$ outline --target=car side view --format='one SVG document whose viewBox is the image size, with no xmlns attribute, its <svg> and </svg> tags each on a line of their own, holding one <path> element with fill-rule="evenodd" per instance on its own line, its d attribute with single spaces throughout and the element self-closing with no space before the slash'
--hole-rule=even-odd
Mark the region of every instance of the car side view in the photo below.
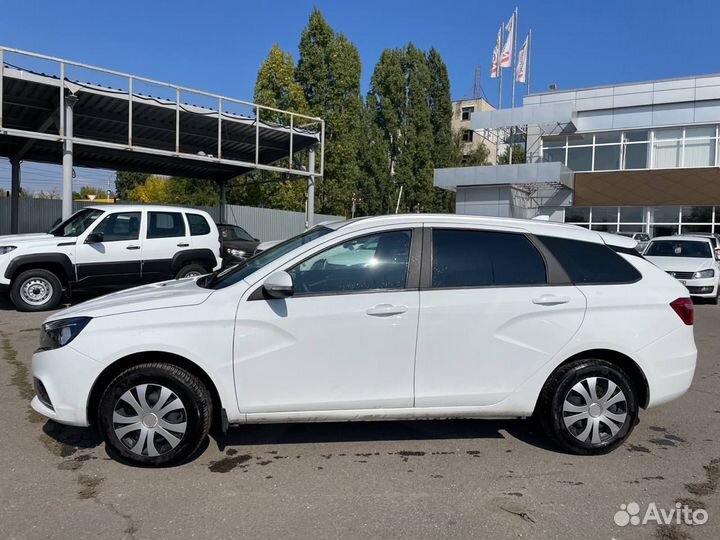
<svg viewBox="0 0 720 540">
<path fill-rule="evenodd" d="M 684 394 L 692 382 L 697 355 L 693 334 L 693 307 L 685 287 L 636 253 L 634 240 L 549 222 L 466 216 L 416 214 L 365 218 L 318 225 L 233 267 L 201 277 L 157 283 L 104 296 L 51 315 L 42 326 L 40 347 L 32 359 L 36 394 L 31 407 L 59 423 L 99 428 L 112 455 L 126 462 L 160 467 L 191 459 L 215 423 L 224 430 L 228 424 L 362 420 L 535 417 L 559 448 L 584 455 L 609 452 L 625 441 L 638 421 L 639 409 L 661 405 Z"/>
<path fill-rule="evenodd" d="M 20 311 L 40 311 L 53 309 L 60 303 L 64 295 L 74 290 L 91 289 L 102 287 L 125 287 L 169 279 L 202 275 L 220 268 L 221 255 L 218 229 L 208 214 L 199 210 L 165 206 L 123 205 L 86 206 L 44 234 L 9 235 L 0 237 L 0 289 L 8 290 L 13 303 Z"/>
</svg>

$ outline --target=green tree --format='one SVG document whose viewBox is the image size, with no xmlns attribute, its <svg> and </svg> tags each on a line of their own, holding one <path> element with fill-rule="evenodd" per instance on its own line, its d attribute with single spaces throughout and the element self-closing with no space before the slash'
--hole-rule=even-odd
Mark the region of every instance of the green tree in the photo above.
<svg viewBox="0 0 720 540">
<path fill-rule="evenodd" d="M 144 183 L 151 175 L 147 173 L 143 173 L 124 171 L 118 171 L 116 175 L 115 188 L 117 198 L 121 200 L 127 200 L 131 190 L 137 186 Z"/>
<path fill-rule="evenodd" d="M 455 150 L 455 158 L 452 166 L 476 166 L 489 165 L 488 156 L 489 158 L 489 150 L 486 145 L 481 143 L 468 153 L 464 153 L 464 151 L 466 144 L 463 140 L 463 135 L 462 131 L 458 131 L 453 134 Z"/>
<path fill-rule="evenodd" d="M 325 145 L 325 164 L 324 177 L 316 184 L 317 210 L 325 213 L 348 214 L 360 179 L 359 155 L 362 127 L 362 99 L 360 95 L 361 62 L 357 48 L 344 36 L 335 32 L 329 25 L 318 10 L 314 9 L 302 34 L 299 46 L 299 59 L 296 76 L 304 91 L 310 113 L 323 118 L 326 126 Z"/>
<path fill-rule="evenodd" d="M 525 163 L 526 160 L 525 151 L 522 145 L 514 144 L 512 148 L 512 163 L 515 164 L 521 163 Z M 509 155 L 510 147 L 506 146 L 505 150 L 498 158 L 499 164 L 509 164 Z"/>
<path fill-rule="evenodd" d="M 145 203 L 210 206 L 220 203 L 217 184 L 211 180 L 176 177 L 164 178 L 150 175 L 144 182 L 135 186 L 128 194 L 128 199 Z"/>
</svg>

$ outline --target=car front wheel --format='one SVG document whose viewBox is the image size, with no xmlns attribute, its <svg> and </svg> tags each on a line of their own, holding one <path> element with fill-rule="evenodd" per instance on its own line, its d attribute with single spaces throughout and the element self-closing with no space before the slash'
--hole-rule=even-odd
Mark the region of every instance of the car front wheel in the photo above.
<svg viewBox="0 0 720 540">
<path fill-rule="evenodd" d="M 558 369 L 550 378 L 543 389 L 536 412 L 545 431 L 549 437 L 566 450 L 578 454 L 590 455 L 608 453 L 623 443 L 630 435 L 638 419 L 638 404 L 634 383 L 623 370 L 608 361 L 600 359 L 585 359 L 571 362 Z"/>
<path fill-rule="evenodd" d="M 30 269 L 22 272 L 13 279 L 10 290 L 10 296 L 11 300 L 18 310 L 28 312 L 50 310 L 55 308 L 60 303 L 63 294 L 61 281 L 53 272 L 43 269 Z"/>
<path fill-rule="evenodd" d="M 140 364 L 123 371 L 108 385 L 99 402 L 98 423 L 111 455 L 127 463 L 143 466 L 167 466 L 188 460 L 196 453 L 208 435 L 212 415 L 211 398 L 207 389 L 197 377 L 180 367 L 164 362 Z"/>
</svg>

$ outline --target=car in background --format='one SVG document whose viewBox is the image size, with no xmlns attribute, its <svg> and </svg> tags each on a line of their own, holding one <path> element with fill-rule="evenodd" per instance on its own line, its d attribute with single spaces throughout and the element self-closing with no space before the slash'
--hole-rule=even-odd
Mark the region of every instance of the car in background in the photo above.
<svg viewBox="0 0 720 540">
<path fill-rule="evenodd" d="M 371 217 L 316 226 L 230 268 L 191 280 L 171 281 L 117 293 L 56 313 L 45 321 L 32 365 L 36 391 L 32 409 L 58 422 L 78 426 L 95 425 L 103 435 L 111 456 L 135 465 L 162 466 L 185 462 L 200 449 L 213 423 L 222 430 L 230 424 L 334 421 L 536 417 L 550 438 L 564 450 L 581 454 L 607 454 L 625 441 L 637 423 L 640 409 L 665 403 L 686 393 L 693 379 L 697 353 L 693 335 L 693 304 L 685 287 L 634 252 L 634 240 L 557 223 L 457 215 L 412 214 Z"/>
<path fill-rule="evenodd" d="M 692 236 L 679 236 L 654 238 L 648 245 L 643 254 L 645 258 L 680 281 L 688 290 L 692 296 L 707 298 L 715 305 L 718 301 L 718 285 L 720 277 L 720 267 L 716 258 L 712 242 L 707 238 Z"/>
<path fill-rule="evenodd" d="M 709 239 L 713 245 L 715 256 L 716 259 L 720 260 L 720 235 L 716 234 L 706 233 L 699 233 L 695 234 L 691 235 L 693 236 Z"/>
<path fill-rule="evenodd" d="M 219 231 L 223 257 L 225 264 L 235 264 L 241 262 L 254 255 L 256 248 L 260 243 L 259 239 L 253 237 L 244 229 L 236 225 L 226 224 L 218 224 L 217 226 Z"/>
<path fill-rule="evenodd" d="M 636 240 L 637 244 L 635 249 L 641 254 L 650 241 L 651 239 L 649 233 L 637 232 L 633 233 L 627 232 L 621 232 L 617 234 Z"/>
</svg>

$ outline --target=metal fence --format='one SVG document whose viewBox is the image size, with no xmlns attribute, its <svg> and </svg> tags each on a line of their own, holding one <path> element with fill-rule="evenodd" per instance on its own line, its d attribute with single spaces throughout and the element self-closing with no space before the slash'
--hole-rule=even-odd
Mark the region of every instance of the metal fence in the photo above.
<svg viewBox="0 0 720 540">
<path fill-rule="evenodd" d="M 248 233 L 262 240 L 275 240 L 284 239 L 299 233 L 305 229 L 305 213 L 232 205 L 226 205 L 226 222 L 243 227 Z M 19 233 L 35 233 L 47 231 L 62 214 L 62 201 L 55 199 L 19 198 Z M 0 201 L 0 235 L 10 234 L 10 198 L 2 197 Z M 212 207 L 194 207 L 208 212 L 215 221 L 219 221 L 220 211 L 219 205 Z M 315 223 L 333 220 L 343 220 L 342 216 L 315 214 Z M 92 203 L 80 203 L 76 202 L 72 204 L 74 211 L 84 206 L 92 205 Z"/>
</svg>

